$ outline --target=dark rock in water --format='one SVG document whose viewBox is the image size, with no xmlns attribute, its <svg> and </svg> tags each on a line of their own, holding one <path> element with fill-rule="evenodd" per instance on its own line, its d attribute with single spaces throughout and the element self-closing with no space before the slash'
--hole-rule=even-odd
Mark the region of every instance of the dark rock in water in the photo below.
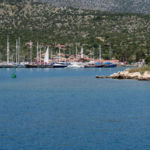
<svg viewBox="0 0 150 150">
<path fill-rule="evenodd" d="M 105 79 L 106 78 L 111 78 L 108 76 L 96 76 L 96 78 L 101 78 Z"/>
</svg>

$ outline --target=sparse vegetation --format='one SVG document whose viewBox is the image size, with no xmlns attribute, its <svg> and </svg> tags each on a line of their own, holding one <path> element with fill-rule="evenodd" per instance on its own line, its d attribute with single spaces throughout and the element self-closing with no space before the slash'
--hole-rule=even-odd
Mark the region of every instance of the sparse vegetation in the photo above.
<svg viewBox="0 0 150 150">
<path fill-rule="evenodd" d="M 69 7 L 69 8 L 64 7 L 60 8 L 57 8 L 46 3 L 34 3 L 32 4 L 27 1 L 21 1 L 23 2 L 4 3 L 6 4 L 0 3 L 0 45 L 0 60 L 6 60 L 6 42 L 7 36 L 9 36 L 10 42 L 10 55 L 13 60 L 15 49 L 15 43 L 17 38 L 20 37 L 21 41 L 21 51 L 20 53 L 23 58 L 29 58 L 29 50 L 25 43 L 31 40 L 34 44 L 33 51 L 36 55 L 36 42 L 39 41 L 39 43 L 50 44 L 54 51 L 55 50 L 54 45 L 59 43 L 66 45 L 66 51 L 68 54 L 69 50 L 73 55 L 75 52 L 75 47 L 77 43 L 78 52 L 83 45 L 85 54 L 88 54 L 97 58 L 98 56 L 98 51 L 99 43 L 102 47 L 102 57 L 107 60 L 111 56 L 122 61 L 131 61 L 129 62 L 137 61 L 144 58 L 150 53 L 150 15 L 134 14 L 110 13 L 91 10 L 83 10 Z"/>
<path fill-rule="evenodd" d="M 150 71 L 150 66 L 146 65 L 145 66 L 137 68 L 133 68 L 129 69 L 129 73 L 138 72 L 140 72 L 142 74 L 146 71 Z"/>
</svg>

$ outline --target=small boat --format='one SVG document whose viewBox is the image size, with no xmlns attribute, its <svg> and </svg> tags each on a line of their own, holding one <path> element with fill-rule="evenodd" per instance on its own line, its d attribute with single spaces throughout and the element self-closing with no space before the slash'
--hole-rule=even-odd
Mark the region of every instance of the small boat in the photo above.
<svg viewBox="0 0 150 150">
<path fill-rule="evenodd" d="M 117 64 L 112 64 L 108 65 L 104 65 L 105 68 L 112 68 L 117 67 Z"/>
<path fill-rule="evenodd" d="M 55 68 L 64 68 L 68 66 L 69 65 L 65 62 L 57 62 L 53 64 L 52 67 Z"/>
<path fill-rule="evenodd" d="M 1 63 L 0 66 L 0 68 L 14 68 L 18 66 L 12 63 L 7 63 L 9 64 L 5 63 Z"/>
<path fill-rule="evenodd" d="M 100 62 L 96 62 L 95 66 L 96 68 L 100 68 L 105 67 L 103 66 L 105 65 Z"/>
<path fill-rule="evenodd" d="M 3 68 L 15 68 L 17 66 L 13 65 L 15 66 L 11 65 L 4 65 L 0 67 Z"/>
<path fill-rule="evenodd" d="M 25 68 L 25 65 L 18 64 L 17 67 L 18 68 Z"/>
<path fill-rule="evenodd" d="M 49 64 L 45 65 L 37 65 L 37 68 L 53 68 L 53 65 L 52 64 Z"/>
<path fill-rule="evenodd" d="M 116 64 L 109 62 L 105 62 L 104 64 L 104 68 L 112 68 L 117 67 L 117 64 Z"/>
<path fill-rule="evenodd" d="M 105 66 L 102 64 L 98 65 L 96 65 L 95 68 L 103 68 Z"/>
<path fill-rule="evenodd" d="M 96 65 L 94 64 L 87 64 L 89 65 L 85 65 L 84 68 L 96 68 Z"/>
<path fill-rule="evenodd" d="M 26 63 L 25 68 L 37 68 L 39 66 L 32 64 L 27 64 Z"/>
<path fill-rule="evenodd" d="M 88 63 L 90 64 L 83 66 L 86 68 L 100 68 L 105 66 L 99 62 L 94 63 L 96 62 L 92 63 Z"/>
<path fill-rule="evenodd" d="M 27 64 L 25 62 L 21 62 L 21 63 L 16 64 L 17 68 L 25 68 L 25 64 Z"/>
<path fill-rule="evenodd" d="M 84 66 L 84 68 L 95 68 L 95 66 L 96 66 L 94 61 L 90 61 L 87 65 Z"/>
<path fill-rule="evenodd" d="M 77 62 L 72 62 L 69 66 L 68 64 L 68 68 L 82 68 L 84 66 L 79 63 Z"/>
</svg>

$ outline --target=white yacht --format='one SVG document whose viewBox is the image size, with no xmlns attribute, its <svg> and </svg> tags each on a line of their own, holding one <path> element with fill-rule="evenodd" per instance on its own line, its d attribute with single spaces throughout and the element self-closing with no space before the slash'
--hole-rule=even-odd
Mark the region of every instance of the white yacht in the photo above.
<svg viewBox="0 0 150 150">
<path fill-rule="evenodd" d="M 67 67 L 70 68 L 80 68 L 84 67 L 84 65 L 78 62 L 73 62 Z"/>
<path fill-rule="evenodd" d="M 67 63 L 65 62 L 57 62 L 53 64 L 52 67 L 55 68 L 63 68 L 67 67 Z"/>
</svg>

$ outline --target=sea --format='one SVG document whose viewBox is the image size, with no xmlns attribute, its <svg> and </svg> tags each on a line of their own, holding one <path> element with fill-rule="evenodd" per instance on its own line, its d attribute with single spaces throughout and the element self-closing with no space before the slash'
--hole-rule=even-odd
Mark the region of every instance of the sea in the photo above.
<svg viewBox="0 0 150 150">
<path fill-rule="evenodd" d="M 118 67 L 116 68 L 82 68 L 74 69 L 70 68 L 42 69 L 0 69 L 0 150 L 150 150 L 150 81 L 125 80 L 103 79 L 96 79 L 96 75 L 108 75 L 126 69 L 125 67 Z M 11 74 L 15 72 L 17 76 L 16 80 L 11 78 Z"/>
</svg>

